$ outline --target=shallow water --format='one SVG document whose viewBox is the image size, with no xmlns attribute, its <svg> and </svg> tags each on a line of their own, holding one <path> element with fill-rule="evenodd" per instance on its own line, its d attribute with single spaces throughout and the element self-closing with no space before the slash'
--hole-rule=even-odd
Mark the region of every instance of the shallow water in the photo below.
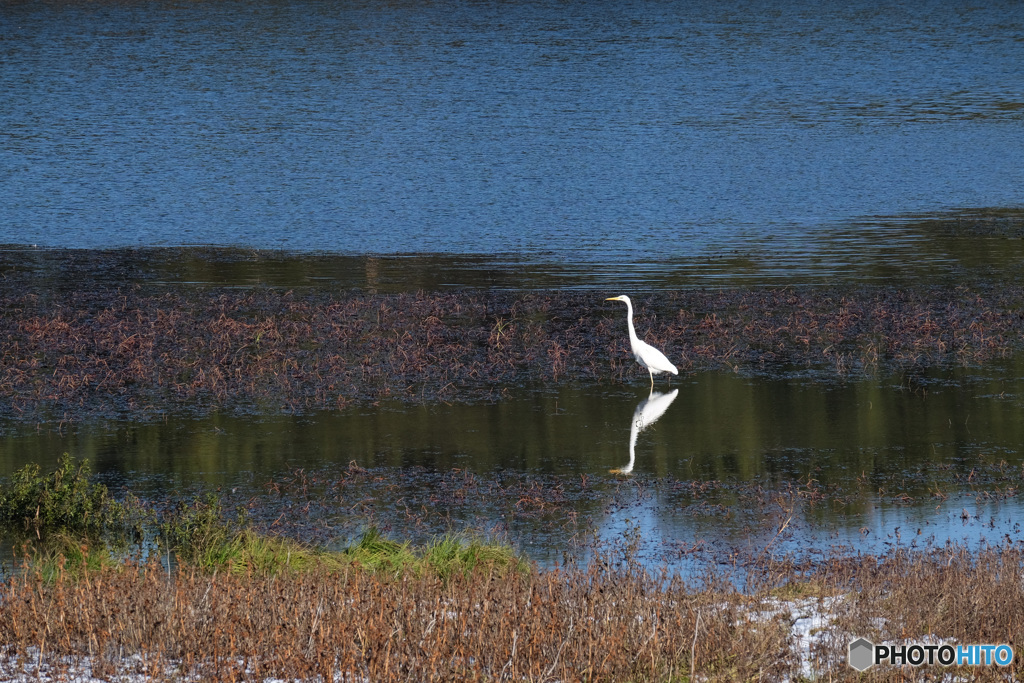
<svg viewBox="0 0 1024 683">
<path fill-rule="evenodd" d="M 648 394 L 647 377 L 638 370 L 631 385 L 542 387 L 511 390 L 509 399 L 491 403 L 414 405 L 387 402 L 313 414 L 174 416 L 143 422 L 6 422 L 0 432 L 0 475 L 9 474 L 29 462 L 54 462 L 63 450 L 94 461 L 105 472 L 153 478 L 152 487 L 196 482 L 231 487 L 253 475 L 258 479 L 292 468 L 328 469 L 354 462 L 362 467 L 420 467 L 441 472 L 455 467 L 482 475 L 505 471 L 561 476 L 599 475 L 629 464 L 631 429 Z M 850 486 L 864 474 L 884 481 L 925 466 L 959 466 L 977 457 L 1002 459 L 1016 467 L 1024 437 L 1024 425 L 1017 418 L 1024 405 L 1024 359 L 979 369 L 919 372 L 908 375 L 827 382 L 816 379 L 757 377 L 717 372 L 691 373 L 669 382 L 660 378 L 654 394 L 672 398 L 664 413 L 654 418 L 640 416 L 632 474 L 656 477 L 751 480 L 766 482 L 797 481 L 809 476 L 827 486 Z"/>
<path fill-rule="evenodd" d="M 457 528 L 502 533 L 544 562 L 561 560 L 570 547 L 586 556 L 594 538 L 611 548 L 637 539 L 646 558 L 679 566 L 703 556 L 683 551 L 694 547 L 722 558 L 767 546 L 778 524 L 790 517 L 785 534 L 772 542 L 772 549 L 821 555 L 834 545 L 879 552 L 896 543 L 924 545 L 1020 537 L 1018 488 L 1024 473 L 1024 427 L 1017 418 L 1024 407 L 1024 373 L 1019 359 L 972 370 L 942 371 L 834 382 L 697 372 L 660 385 L 649 397 L 645 377 L 628 386 L 568 386 L 516 391 L 509 400 L 488 404 L 378 405 L 300 416 L 211 415 L 203 418 L 167 417 L 148 423 L 4 424 L 0 446 L 1 476 L 33 461 L 49 467 L 63 451 L 90 460 L 108 486 L 129 488 L 144 498 L 158 499 L 218 489 L 234 504 L 248 505 L 258 517 L 289 516 L 300 534 L 322 533 L 318 540 L 337 543 L 371 521 L 400 536 L 423 537 Z M 284 486 L 287 503 L 275 504 L 267 492 Z M 352 467 L 370 473 L 352 480 Z"/>
</svg>

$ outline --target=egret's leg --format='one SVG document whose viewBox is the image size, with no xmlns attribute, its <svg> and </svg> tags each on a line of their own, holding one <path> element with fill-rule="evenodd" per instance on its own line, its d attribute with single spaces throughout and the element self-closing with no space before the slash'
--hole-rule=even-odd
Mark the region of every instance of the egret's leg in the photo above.
<svg viewBox="0 0 1024 683">
<path fill-rule="evenodd" d="M 651 391 L 653 392 L 654 385 L 653 378 L 653 372 L 648 367 L 651 381 Z"/>
</svg>

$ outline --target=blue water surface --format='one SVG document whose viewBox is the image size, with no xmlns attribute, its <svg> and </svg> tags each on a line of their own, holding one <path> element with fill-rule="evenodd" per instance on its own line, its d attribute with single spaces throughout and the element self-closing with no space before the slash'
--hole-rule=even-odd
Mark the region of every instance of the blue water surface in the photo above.
<svg viewBox="0 0 1024 683">
<path fill-rule="evenodd" d="M 630 268 L 671 259 L 707 259 L 738 251 L 753 258 L 766 252 L 794 267 L 877 254 L 879 243 L 912 248 L 930 235 L 905 228 L 910 219 L 981 209 L 1021 209 L 1024 200 L 1024 5 L 1014 2 L 845 3 L 706 1 L 361 2 L 229 0 L 223 2 L 3 3 L 0 18 L 0 244 L 87 248 L 207 244 L 351 254 L 513 254 L 529 259 Z"/>
</svg>

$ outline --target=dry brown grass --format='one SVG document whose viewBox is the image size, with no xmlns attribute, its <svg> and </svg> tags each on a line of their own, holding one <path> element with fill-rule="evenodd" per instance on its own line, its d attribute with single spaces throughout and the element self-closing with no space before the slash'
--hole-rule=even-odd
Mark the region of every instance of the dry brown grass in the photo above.
<svg viewBox="0 0 1024 683">
<path fill-rule="evenodd" d="M 94 672 L 121 670 L 124 655 L 140 655 L 134 664 L 157 680 L 195 674 L 205 680 L 257 680 L 267 678 L 387 681 L 537 680 L 668 680 L 688 677 L 691 669 L 725 680 L 755 678 L 759 673 L 779 677 L 792 669 L 786 625 L 780 620 L 754 623 L 745 618 L 739 594 L 689 590 L 677 583 L 664 585 L 644 573 L 573 572 L 551 571 L 529 575 L 492 572 L 447 580 L 410 574 L 394 579 L 356 568 L 334 573 L 313 572 L 275 577 L 212 575 L 181 571 L 170 577 L 160 566 L 152 565 L 93 573 L 79 579 L 62 578 L 49 585 L 31 574 L 8 579 L 0 596 L 0 639 L 11 652 L 31 658 L 33 652 L 62 663 L 88 657 Z"/>
<path fill-rule="evenodd" d="M 971 680 L 1008 680 L 1024 672 L 1019 656 L 1009 669 L 994 667 L 959 668 L 878 666 L 860 675 L 846 664 L 847 643 L 861 635 L 875 642 L 1009 643 L 1018 649 L 1024 629 L 1024 549 L 1008 546 L 971 552 L 958 546 L 926 553 L 895 552 L 885 557 L 836 557 L 811 568 L 780 570 L 778 562 L 761 582 L 744 595 L 719 578 L 695 586 L 644 571 L 632 564 L 614 570 L 597 561 L 588 568 L 523 573 L 490 571 L 443 579 L 427 574 L 385 575 L 353 566 L 340 571 L 310 571 L 276 576 L 212 574 L 183 569 L 170 574 L 158 564 L 129 565 L 44 581 L 31 571 L 9 578 L 0 589 L 0 637 L 8 661 L 51 662 L 51 675 L 89 661 L 95 676 L 132 669 L 159 681 L 191 677 L 214 681 L 278 679 L 397 681 L 527 680 L 532 681 L 600 681 L 733 680 L 930 680 L 949 672 Z M 820 627 L 806 649 L 792 633 L 795 621 L 816 613 Z"/>
<path fill-rule="evenodd" d="M 828 680 L 844 681 L 939 680 L 946 674 L 962 677 L 949 680 L 1017 680 L 1024 671 L 1020 650 L 1024 631 L 1024 546 L 1009 545 L 972 551 L 958 544 L 927 552 L 895 551 L 885 556 L 836 557 L 804 573 L 792 574 L 788 588 L 777 592 L 781 596 L 837 596 L 829 604 L 830 617 L 811 651 L 813 669 L 823 673 Z M 1010 644 L 1017 654 L 1011 667 L 877 666 L 860 675 L 846 664 L 848 643 L 861 636 L 877 644 L 908 645 L 914 643 L 983 644 Z"/>
</svg>

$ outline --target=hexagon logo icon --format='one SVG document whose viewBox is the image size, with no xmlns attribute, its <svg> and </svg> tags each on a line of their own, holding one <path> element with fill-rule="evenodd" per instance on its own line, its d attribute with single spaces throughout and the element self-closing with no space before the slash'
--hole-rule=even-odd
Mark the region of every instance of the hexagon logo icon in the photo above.
<svg viewBox="0 0 1024 683">
<path fill-rule="evenodd" d="M 864 638 L 859 638 L 848 645 L 848 662 L 851 667 L 859 671 L 864 671 L 873 665 L 873 660 L 874 644 Z"/>
</svg>

